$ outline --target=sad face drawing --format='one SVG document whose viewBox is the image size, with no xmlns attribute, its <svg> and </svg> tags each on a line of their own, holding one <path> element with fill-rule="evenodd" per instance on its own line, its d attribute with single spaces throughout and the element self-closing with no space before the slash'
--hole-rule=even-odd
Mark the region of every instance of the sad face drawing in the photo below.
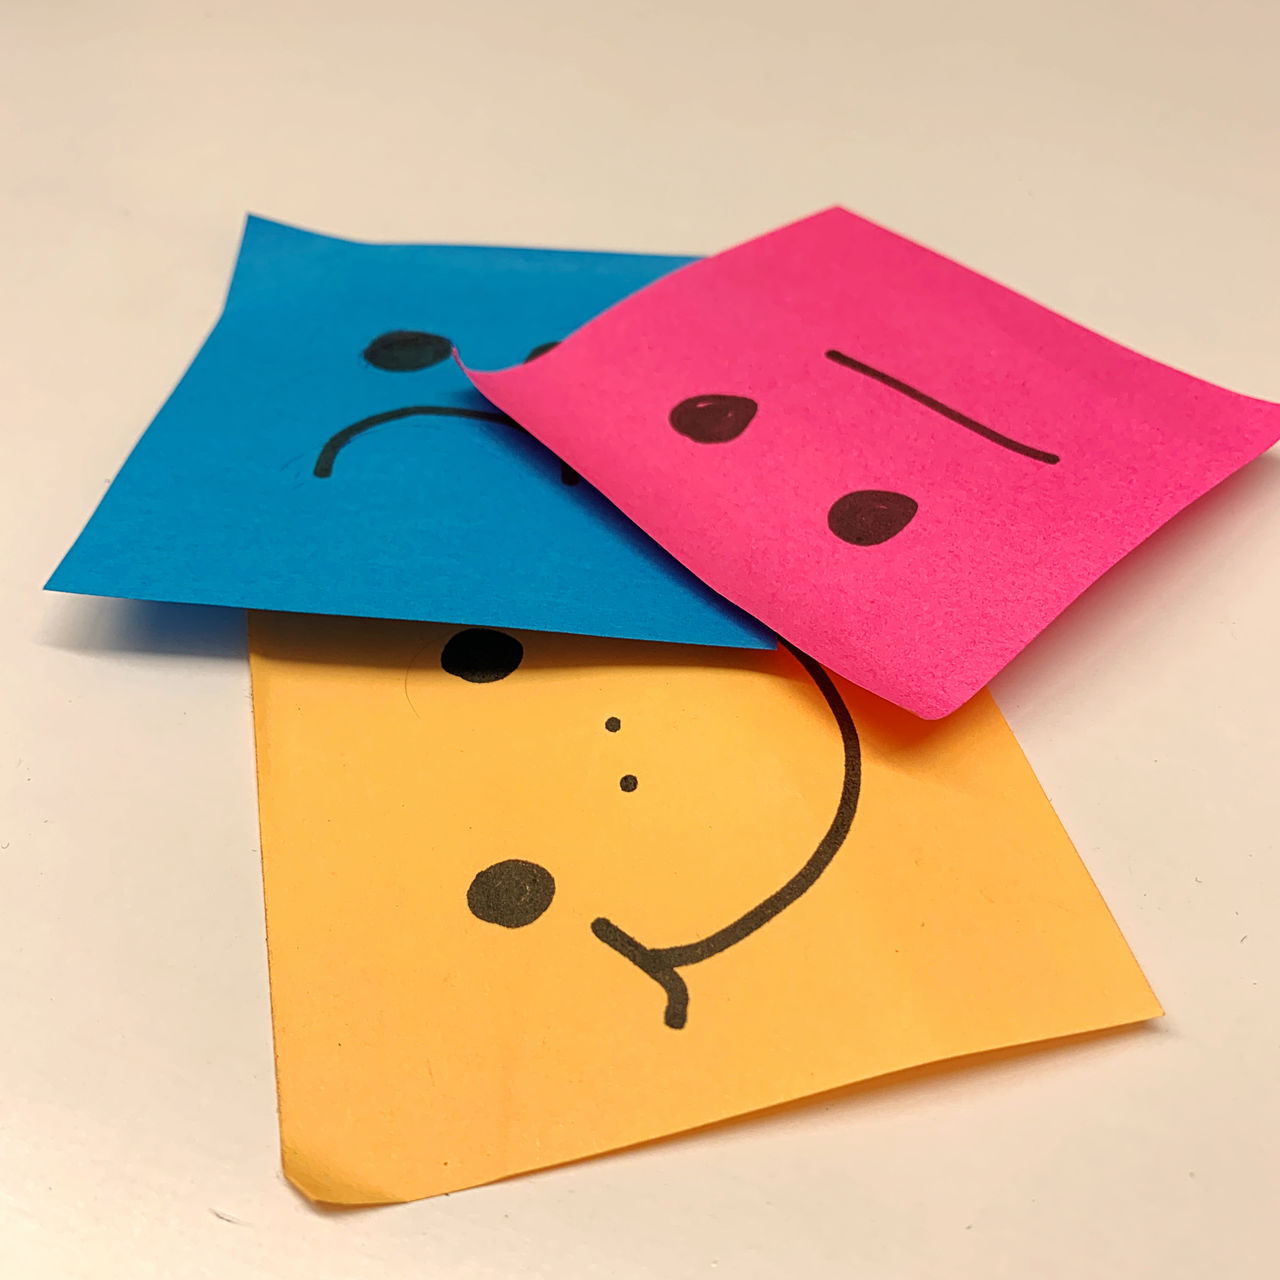
<svg viewBox="0 0 1280 1280">
<path fill-rule="evenodd" d="M 470 406 L 438 403 L 404 405 L 367 415 L 341 428 L 325 441 L 316 458 L 312 472 L 317 479 L 331 478 L 339 453 L 359 437 L 376 427 L 418 418 L 449 418 L 464 421 L 500 424 L 518 431 L 522 429 L 504 413 Z M 369 367 L 390 373 L 417 373 L 444 363 L 450 356 L 453 347 L 448 339 L 434 333 L 410 330 L 391 330 L 378 335 L 363 349 L 362 358 Z M 579 477 L 570 467 L 560 464 L 561 483 L 571 486 L 579 483 Z M 558 345 L 555 340 L 534 346 L 525 360 L 532 360 Z"/>
<path fill-rule="evenodd" d="M 495 361 L 539 363 L 559 338 L 619 298 L 688 260 L 652 256 L 446 245 L 361 244 L 250 217 L 221 317 L 49 582 L 59 591 L 297 612 L 434 621 L 719 645 L 773 646 L 768 630 L 712 592 L 473 387 L 450 355 L 454 345 Z"/>
</svg>

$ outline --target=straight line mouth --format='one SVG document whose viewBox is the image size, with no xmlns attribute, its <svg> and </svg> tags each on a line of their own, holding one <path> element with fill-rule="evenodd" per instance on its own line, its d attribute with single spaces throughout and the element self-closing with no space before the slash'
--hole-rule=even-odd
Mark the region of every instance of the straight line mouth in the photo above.
<svg viewBox="0 0 1280 1280">
<path fill-rule="evenodd" d="M 832 348 L 824 353 L 826 358 L 865 377 L 872 379 L 989 441 L 1018 454 L 1049 465 L 1058 464 L 1060 456 L 1018 441 L 980 422 L 896 377 Z"/>
</svg>

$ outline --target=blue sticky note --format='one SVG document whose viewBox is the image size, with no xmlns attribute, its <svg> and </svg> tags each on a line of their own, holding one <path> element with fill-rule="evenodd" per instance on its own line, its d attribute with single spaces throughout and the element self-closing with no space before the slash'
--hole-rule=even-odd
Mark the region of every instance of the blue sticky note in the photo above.
<svg viewBox="0 0 1280 1280">
<path fill-rule="evenodd" d="M 588 485 L 475 391 L 450 356 L 451 343 L 482 369 L 525 361 L 624 296 L 690 260 L 684 258 L 524 249 L 353 243 L 250 217 L 222 316 L 182 380 L 134 449 L 87 525 L 48 583 L 54 590 L 139 599 L 433 621 L 740 647 L 772 647 L 773 635 L 695 578 Z"/>
</svg>

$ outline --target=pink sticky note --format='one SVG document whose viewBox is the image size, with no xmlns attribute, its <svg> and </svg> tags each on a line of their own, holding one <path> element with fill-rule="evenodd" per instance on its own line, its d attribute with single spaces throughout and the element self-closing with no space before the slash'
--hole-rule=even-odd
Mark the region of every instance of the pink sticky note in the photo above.
<svg viewBox="0 0 1280 1280">
<path fill-rule="evenodd" d="M 703 580 L 828 667 L 893 702 L 931 719 L 949 713 L 988 681 L 1088 585 L 1174 514 L 1280 439 L 1280 407 L 1221 389 L 1134 353 L 938 255 L 837 207 L 666 276 L 611 308 L 546 354 L 515 369 L 470 375 L 480 390 L 564 459 Z"/>
</svg>

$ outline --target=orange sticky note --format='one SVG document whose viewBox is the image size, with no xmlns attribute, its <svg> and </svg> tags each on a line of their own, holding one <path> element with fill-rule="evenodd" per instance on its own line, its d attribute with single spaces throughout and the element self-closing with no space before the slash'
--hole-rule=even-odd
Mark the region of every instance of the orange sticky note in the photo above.
<svg viewBox="0 0 1280 1280">
<path fill-rule="evenodd" d="M 941 724 L 927 724 L 842 681 L 793 651 L 734 651 L 568 636 L 294 615 L 252 615 L 251 648 L 269 949 L 284 1169 L 295 1186 L 321 1202 L 374 1203 L 424 1197 L 599 1153 L 925 1062 L 1149 1019 L 1161 1009 L 1000 714 L 985 692 Z"/>
</svg>

